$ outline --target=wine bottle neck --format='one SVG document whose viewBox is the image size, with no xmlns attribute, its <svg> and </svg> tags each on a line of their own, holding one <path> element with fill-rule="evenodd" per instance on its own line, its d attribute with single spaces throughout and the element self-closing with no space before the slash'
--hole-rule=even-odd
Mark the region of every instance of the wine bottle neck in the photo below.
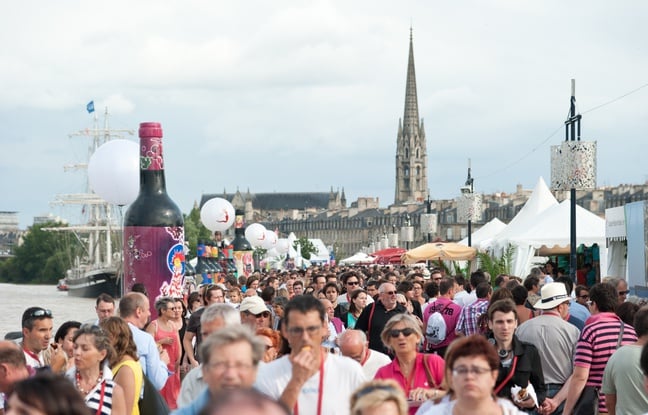
<svg viewBox="0 0 648 415">
<path fill-rule="evenodd" d="M 161 194 L 166 193 L 166 188 L 164 170 L 158 170 L 154 171 L 148 170 L 140 170 L 140 193 L 153 194 Z"/>
</svg>

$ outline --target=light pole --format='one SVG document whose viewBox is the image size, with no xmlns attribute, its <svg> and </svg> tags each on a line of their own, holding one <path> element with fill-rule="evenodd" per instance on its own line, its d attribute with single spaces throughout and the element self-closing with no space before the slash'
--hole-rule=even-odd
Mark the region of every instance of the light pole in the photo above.
<svg viewBox="0 0 648 415">
<path fill-rule="evenodd" d="M 468 163 L 468 171 L 467 178 L 464 185 L 460 189 L 462 195 L 458 204 L 458 215 L 457 222 L 461 222 L 466 221 L 468 228 L 467 230 L 468 246 L 472 246 L 472 220 L 481 220 L 481 197 L 474 194 L 474 179 L 471 175 L 471 163 L 469 158 Z"/>
</svg>

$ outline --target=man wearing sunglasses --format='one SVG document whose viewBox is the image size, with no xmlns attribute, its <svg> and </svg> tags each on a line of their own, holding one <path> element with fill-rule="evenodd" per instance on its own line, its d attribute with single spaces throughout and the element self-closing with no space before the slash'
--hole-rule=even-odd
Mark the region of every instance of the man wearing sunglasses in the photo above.
<svg viewBox="0 0 648 415">
<path fill-rule="evenodd" d="M 386 354 L 390 353 L 381 338 L 381 333 L 388 320 L 393 316 L 399 313 L 406 313 L 407 309 L 404 306 L 397 303 L 397 292 L 394 285 L 386 282 L 379 286 L 379 299 L 371 305 L 366 306 L 358 318 L 355 329 L 360 330 L 366 333 L 369 340 L 369 348 Z"/>
<path fill-rule="evenodd" d="M 257 296 L 250 297 L 246 297 L 242 302 L 239 308 L 242 323 L 247 325 L 255 330 L 259 328 L 272 328 L 271 312 L 261 297 Z"/>
<path fill-rule="evenodd" d="M 285 310 L 285 319 L 281 329 L 283 335 L 287 340 L 291 350 L 289 354 L 260 367 L 255 385 L 256 390 L 284 403 L 295 414 L 349 414 L 349 402 L 352 392 L 366 380 L 359 364 L 353 360 L 323 351 L 321 344 L 326 332 L 326 310 L 320 301 L 311 296 L 298 296 L 287 303 Z"/>
<path fill-rule="evenodd" d="M 23 312 L 22 319 L 22 329 L 23 339 L 21 344 L 25 357 L 28 366 L 35 369 L 44 366 L 42 352 L 48 348 L 52 338 L 53 318 L 51 311 L 40 307 L 30 307 Z M 65 358 L 62 354 L 66 353 L 61 349 L 55 349 L 52 354 L 50 364 L 53 371 L 57 373 L 62 369 L 66 362 Z"/>
</svg>

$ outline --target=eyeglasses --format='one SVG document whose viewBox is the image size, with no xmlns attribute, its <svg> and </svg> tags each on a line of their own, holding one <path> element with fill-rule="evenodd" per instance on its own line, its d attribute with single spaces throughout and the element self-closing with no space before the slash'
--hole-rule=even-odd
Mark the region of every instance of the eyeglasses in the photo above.
<svg viewBox="0 0 648 415">
<path fill-rule="evenodd" d="M 628 290 L 624 291 L 619 291 L 618 293 L 620 296 L 625 295 L 627 295 L 631 292 Z"/>
<path fill-rule="evenodd" d="M 475 366 L 469 367 L 461 366 L 453 369 L 451 373 L 455 376 L 459 376 L 464 377 L 469 374 L 473 374 L 479 376 L 492 371 L 492 368 L 487 368 Z"/>
<path fill-rule="evenodd" d="M 406 328 L 402 329 L 393 329 L 389 331 L 389 335 L 393 338 L 397 338 L 402 334 L 406 337 L 407 337 L 415 333 L 415 330 L 411 328 Z"/>
<path fill-rule="evenodd" d="M 215 362 L 207 364 L 209 367 L 218 372 L 224 372 L 229 369 L 233 369 L 239 372 L 246 372 L 252 369 L 252 367 L 255 365 L 246 363 L 238 362 L 233 363 L 227 362 Z"/>
<path fill-rule="evenodd" d="M 264 318 L 268 318 L 270 316 L 270 312 L 269 311 L 265 311 L 258 314 L 255 314 L 253 315 L 257 318 L 263 317 Z"/>
<path fill-rule="evenodd" d="M 306 332 L 311 336 L 317 333 L 321 328 L 321 326 L 310 326 L 305 328 L 301 327 L 289 327 L 287 330 L 288 334 L 292 335 L 293 336 L 302 336 L 304 332 Z"/>
<path fill-rule="evenodd" d="M 349 285 L 353 285 L 355 286 L 359 285 L 359 282 L 357 281 L 349 281 L 345 284 Z"/>
<path fill-rule="evenodd" d="M 397 293 L 397 291 L 384 291 L 383 294 L 390 295 L 390 296 L 392 295 L 396 295 Z"/>
</svg>

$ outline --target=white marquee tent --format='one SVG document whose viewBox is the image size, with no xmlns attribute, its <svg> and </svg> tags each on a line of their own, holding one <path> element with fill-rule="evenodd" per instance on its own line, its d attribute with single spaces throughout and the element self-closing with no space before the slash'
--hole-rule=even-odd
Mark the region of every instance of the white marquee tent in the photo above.
<svg viewBox="0 0 648 415">
<path fill-rule="evenodd" d="M 471 246 L 479 250 L 484 242 L 488 243 L 492 238 L 503 230 L 507 225 L 498 218 L 494 218 L 476 231 L 471 235 Z M 467 237 L 458 242 L 458 243 L 465 246 L 468 246 L 468 239 Z"/>
</svg>

